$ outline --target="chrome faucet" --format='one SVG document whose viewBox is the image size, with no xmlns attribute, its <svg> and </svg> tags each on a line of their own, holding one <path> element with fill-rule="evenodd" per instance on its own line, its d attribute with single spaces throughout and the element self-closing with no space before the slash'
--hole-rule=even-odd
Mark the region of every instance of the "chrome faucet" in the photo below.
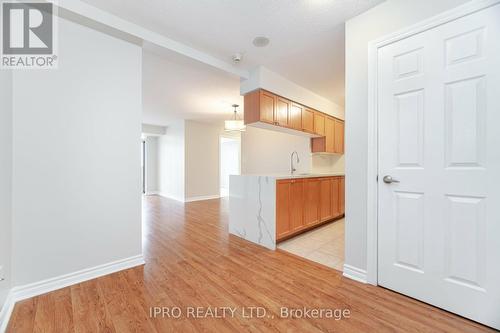
<svg viewBox="0 0 500 333">
<path fill-rule="evenodd" d="M 298 153 L 295 151 L 293 152 L 292 153 L 290 159 L 290 164 L 291 174 L 293 175 L 296 170 L 294 166 L 293 159 L 294 153 L 296 156 L 296 162 L 299 163 L 300 161 Z"/>
</svg>

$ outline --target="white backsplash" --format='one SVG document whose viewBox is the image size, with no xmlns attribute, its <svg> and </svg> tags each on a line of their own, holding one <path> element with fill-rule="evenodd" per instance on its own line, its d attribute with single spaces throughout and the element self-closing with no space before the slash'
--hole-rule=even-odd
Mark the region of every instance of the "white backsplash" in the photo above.
<svg viewBox="0 0 500 333">
<path fill-rule="evenodd" d="M 344 155 L 328 154 L 312 154 L 312 159 L 311 163 L 312 167 L 311 169 L 312 173 L 339 173 L 337 172 L 345 173 L 345 168 Z"/>
<path fill-rule="evenodd" d="M 312 154 L 311 151 L 309 138 L 248 126 L 246 131 L 241 134 L 241 170 L 242 174 L 265 174 L 288 173 L 290 170 L 290 154 L 294 151 L 298 152 L 300 159 L 300 163 L 294 163 L 298 173 L 336 173 L 345 171 L 344 164 L 344 155 L 322 154 Z"/>
</svg>

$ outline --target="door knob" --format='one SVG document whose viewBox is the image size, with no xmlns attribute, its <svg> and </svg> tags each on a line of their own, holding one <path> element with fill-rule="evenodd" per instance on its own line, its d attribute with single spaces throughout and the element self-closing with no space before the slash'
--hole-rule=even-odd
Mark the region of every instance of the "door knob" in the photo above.
<svg viewBox="0 0 500 333">
<path fill-rule="evenodd" d="M 393 179 L 392 176 L 388 175 L 387 175 L 383 177 L 383 181 L 386 183 L 390 184 L 391 183 L 399 183 L 400 181 L 396 179 Z"/>
</svg>

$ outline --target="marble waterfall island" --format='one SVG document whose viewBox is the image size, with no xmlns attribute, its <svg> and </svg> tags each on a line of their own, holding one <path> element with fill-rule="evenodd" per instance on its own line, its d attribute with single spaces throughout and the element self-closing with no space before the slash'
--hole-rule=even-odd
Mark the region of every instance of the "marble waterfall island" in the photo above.
<svg viewBox="0 0 500 333">
<path fill-rule="evenodd" d="M 339 174 L 317 174 L 277 175 L 231 175 L 229 189 L 229 233 L 265 247 L 272 250 L 276 250 L 276 184 L 278 180 L 287 179 L 312 178 L 338 176 L 343 176 L 343 173 Z"/>
<path fill-rule="evenodd" d="M 275 205 L 276 195 L 276 178 L 268 176 L 252 175 L 230 175 L 229 204 L 229 233 L 273 250 L 276 248 L 276 231 L 275 214 L 276 209 Z"/>
</svg>

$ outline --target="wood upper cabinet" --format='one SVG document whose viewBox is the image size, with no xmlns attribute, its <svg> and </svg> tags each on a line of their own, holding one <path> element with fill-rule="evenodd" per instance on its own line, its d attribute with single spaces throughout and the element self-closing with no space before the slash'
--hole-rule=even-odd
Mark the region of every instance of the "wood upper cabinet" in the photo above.
<svg viewBox="0 0 500 333">
<path fill-rule="evenodd" d="M 289 119 L 289 127 L 300 131 L 303 129 L 302 120 L 303 109 L 304 109 L 302 106 L 296 103 L 291 102 L 290 104 Z"/>
<path fill-rule="evenodd" d="M 315 133 L 322 136 L 325 135 L 325 115 L 321 113 L 317 112 L 314 112 L 314 133 Z"/>
<path fill-rule="evenodd" d="M 276 96 L 273 94 L 263 90 L 256 90 L 245 95 L 244 100 L 244 120 L 245 124 L 255 123 L 260 121 L 265 123 L 274 124 L 275 120 Z"/>
<path fill-rule="evenodd" d="M 276 124 L 285 127 L 290 127 L 289 122 L 290 106 L 291 102 L 283 98 L 278 96 L 276 99 L 275 120 Z"/>
<path fill-rule="evenodd" d="M 326 142 L 325 143 L 325 151 L 330 153 L 334 153 L 335 151 L 334 138 L 335 140 L 335 119 L 328 117 L 326 117 L 325 122 L 325 138 Z"/>
<path fill-rule="evenodd" d="M 304 225 L 308 226 L 316 224 L 320 222 L 320 206 L 319 208 L 320 200 L 320 190 L 321 186 L 319 178 L 310 178 L 304 180 Z"/>
<path fill-rule="evenodd" d="M 273 124 L 274 122 L 274 111 L 276 103 L 276 97 L 273 95 L 264 91 L 260 91 L 260 119 L 261 121 Z"/>
<path fill-rule="evenodd" d="M 302 110 L 302 130 L 309 133 L 314 133 L 314 111 L 310 109 L 303 107 Z"/>
<path fill-rule="evenodd" d="M 325 130 L 324 136 L 320 138 L 311 138 L 311 149 L 313 153 L 320 152 L 343 154 L 344 152 L 344 121 L 331 117 L 326 117 L 324 126 Z"/>
<path fill-rule="evenodd" d="M 333 215 L 332 204 L 333 200 L 331 196 L 335 194 L 332 190 L 332 178 L 321 178 L 320 181 L 320 218 L 321 222 L 326 221 L 332 219 Z"/>
<path fill-rule="evenodd" d="M 344 152 L 344 121 L 338 120 L 339 119 L 334 119 L 335 126 L 334 133 L 334 151 L 332 151 L 336 153 L 343 154 Z"/>
<path fill-rule="evenodd" d="M 344 122 L 318 111 L 311 109 L 265 90 L 260 89 L 249 93 L 244 96 L 244 124 L 261 123 L 270 124 L 279 127 L 285 127 L 290 134 L 301 132 L 311 134 L 311 149 L 312 153 L 321 152 L 344 154 Z M 268 125 L 260 127 L 270 128 Z M 321 137 L 314 137 L 314 134 Z"/>
</svg>

